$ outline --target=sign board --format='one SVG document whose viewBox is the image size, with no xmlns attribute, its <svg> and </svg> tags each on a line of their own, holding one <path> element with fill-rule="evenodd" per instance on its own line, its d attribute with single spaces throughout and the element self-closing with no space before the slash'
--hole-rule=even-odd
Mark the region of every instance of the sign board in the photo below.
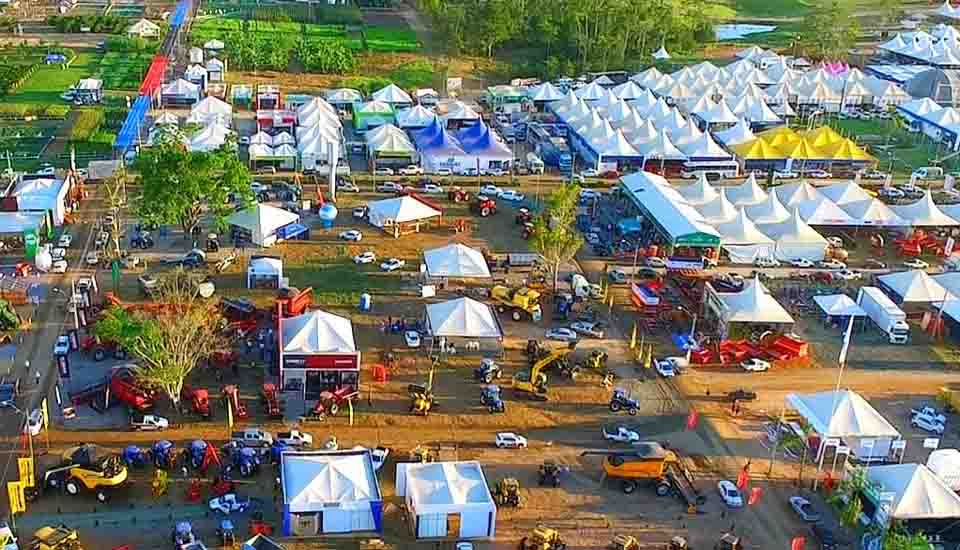
<svg viewBox="0 0 960 550">
<path fill-rule="evenodd" d="M 860 443 L 861 448 L 868 449 L 872 449 L 875 445 L 875 440 L 871 439 L 863 439 Z"/>
<path fill-rule="evenodd" d="M 849 455 L 850 453 L 850 447 L 848 446 L 841 445 L 836 447 L 836 454 L 841 455 Z"/>
<path fill-rule="evenodd" d="M 905 450 L 906 446 L 906 440 L 896 440 L 891 443 L 891 449 L 894 450 Z"/>
<path fill-rule="evenodd" d="M 24 485 L 18 481 L 14 482 L 12 481 L 7 483 L 8 487 L 9 508 L 10 514 L 23 513 L 26 511 L 26 501 L 24 491 Z"/>
<path fill-rule="evenodd" d="M 928 449 L 936 450 L 939 446 L 940 440 L 939 438 L 925 438 L 923 442 L 923 448 Z"/>
<path fill-rule="evenodd" d="M 838 438 L 826 438 L 824 441 L 824 446 L 829 447 L 838 447 L 840 444 L 840 439 Z"/>
<path fill-rule="evenodd" d="M 33 487 L 35 478 L 34 463 L 34 459 L 31 457 L 20 457 L 17 459 L 19 474 L 19 481 L 26 487 Z"/>
</svg>

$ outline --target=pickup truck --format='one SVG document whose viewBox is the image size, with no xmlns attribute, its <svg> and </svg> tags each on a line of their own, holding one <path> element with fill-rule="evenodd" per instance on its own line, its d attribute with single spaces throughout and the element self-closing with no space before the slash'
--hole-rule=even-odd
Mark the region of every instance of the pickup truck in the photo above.
<svg viewBox="0 0 960 550">
<path fill-rule="evenodd" d="M 395 193 L 403 191 L 403 186 L 397 183 L 388 181 L 377 185 L 376 187 L 376 191 L 379 192 Z"/>
<path fill-rule="evenodd" d="M 273 445 L 273 437 L 270 433 L 258 428 L 248 428 L 241 431 L 232 433 L 231 440 L 232 441 L 248 447 L 263 447 Z"/>
<path fill-rule="evenodd" d="M 636 432 L 628 429 L 622 426 L 619 426 L 609 432 L 605 426 L 602 431 L 604 439 L 624 443 L 634 443 L 640 441 L 640 435 Z"/>
<path fill-rule="evenodd" d="M 130 424 L 132 429 L 136 431 L 161 431 L 169 428 L 169 420 L 163 417 L 154 415 L 145 415 L 139 419 L 132 419 Z"/>
<path fill-rule="evenodd" d="M 930 419 L 941 424 L 946 424 L 946 416 L 930 406 L 924 406 L 918 409 L 911 409 L 910 411 L 911 417 L 920 416 L 928 417 Z"/>
<path fill-rule="evenodd" d="M 276 434 L 275 441 L 294 447 L 312 447 L 313 439 L 311 434 L 301 432 L 297 430 L 293 430 L 286 432 L 279 432 Z"/>
</svg>

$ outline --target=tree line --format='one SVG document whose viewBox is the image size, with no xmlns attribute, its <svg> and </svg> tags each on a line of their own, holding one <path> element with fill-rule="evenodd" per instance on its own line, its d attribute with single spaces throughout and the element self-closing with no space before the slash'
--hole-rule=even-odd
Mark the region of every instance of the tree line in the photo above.
<svg viewBox="0 0 960 550">
<path fill-rule="evenodd" d="M 663 45 L 670 51 L 680 52 L 692 50 L 700 43 L 713 40 L 712 22 L 706 0 L 418 0 L 419 9 L 433 19 L 435 29 L 452 53 L 466 53 L 492 57 L 497 51 L 510 51 L 513 59 L 522 54 L 528 58 L 540 60 L 543 66 L 559 73 L 572 74 L 584 70 L 609 70 L 649 63 L 651 54 Z"/>
</svg>

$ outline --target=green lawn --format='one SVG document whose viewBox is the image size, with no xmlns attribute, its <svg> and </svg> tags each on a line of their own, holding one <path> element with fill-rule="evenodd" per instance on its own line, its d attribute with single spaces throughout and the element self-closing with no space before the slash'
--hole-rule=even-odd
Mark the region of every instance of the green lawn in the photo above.
<svg viewBox="0 0 960 550">
<path fill-rule="evenodd" d="M 142 80 L 151 63 L 153 55 L 146 53 L 107 53 L 99 62 L 100 75 L 104 82 L 104 87 L 109 90 L 135 91 L 139 89 Z"/>
<path fill-rule="evenodd" d="M 342 42 L 352 49 L 358 51 L 363 50 L 363 42 L 361 38 L 348 32 L 344 25 L 321 24 L 304 24 L 293 22 L 266 21 L 253 19 L 249 21 L 248 32 L 269 37 L 303 37 L 310 39 L 336 40 Z M 372 51 L 387 52 L 417 52 L 421 47 L 414 32 L 408 28 L 389 28 L 374 26 L 369 26 L 364 28 L 368 49 Z M 235 16 L 202 17 L 192 25 L 191 34 L 193 43 L 202 43 L 215 38 L 223 40 L 230 32 L 243 32 L 244 21 Z"/>
<path fill-rule="evenodd" d="M 77 83 L 80 79 L 90 77 L 97 72 L 100 55 L 91 53 L 79 53 L 73 64 L 68 69 L 63 69 L 58 65 L 42 65 L 27 82 L 13 93 L 2 98 L 0 102 L 11 103 L 18 103 L 55 104 L 63 102 L 59 97 L 67 88 Z"/>
<path fill-rule="evenodd" d="M 810 7 L 809 3 L 803 0 L 728 0 L 728 3 L 734 10 L 739 17 L 798 17 L 807 13 Z"/>
<path fill-rule="evenodd" d="M 929 166 L 932 160 L 944 156 L 948 152 L 921 135 L 896 128 L 891 121 L 879 120 L 845 120 L 833 119 L 828 124 L 842 134 L 856 140 L 862 145 L 866 145 L 872 154 L 878 158 L 881 170 L 891 170 L 898 175 L 908 174 L 918 167 Z M 955 169 L 955 162 L 948 162 L 946 166 L 949 171 Z"/>
<path fill-rule="evenodd" d="M 284 274 L 290 278 L 290 284 L 297 288 L 313 287 L 314 303 L 326 305 L 358 305 L 360 295 L 365 292 L 392 292 L 400 289 L 402 281 L 398 277 L 378 272 L 376 265 L 364 266 L 356 266 L 343 253 L 344 257 L 339 260 L 310 261 L 305 266 L 285 267 Z"/>
</svg>

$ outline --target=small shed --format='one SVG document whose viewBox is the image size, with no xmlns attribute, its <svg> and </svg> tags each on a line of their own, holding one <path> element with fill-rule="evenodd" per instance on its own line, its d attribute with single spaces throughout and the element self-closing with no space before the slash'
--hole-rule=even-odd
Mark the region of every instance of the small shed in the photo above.
<svg viewBox="0 0 960 550">
<path fill-rule="evenodd" d="M 127 33 L 128 37 L 137 37 L 145 39 L 159 38 L 160 34 L 160 26 L 144 18 L 143 17 L 127 29 Z"/>
<path fill-rule="evenodd" d="M 468 539 L 492 539 L 495 534 L 497 509 L 491 495 L 480 463 L 476 461 L 456 462 L 408 463 L 398 463 L 396 473 L 396 495 L 403 497 L 409 512 L 407 516 L 411 530 L 418 539 L 448 538 Z"/>
<path fill-rule="evenodd" d="M 214 57 L 207 61 L 205 67 L 207 71 L 207 80 L 210 82 L 222 82 L 225 80 L 226 70 L 226 62 Z"/>
<path fill-rule="evenodd" d="M 273 256 L 252 256 L 248 265 L 247 274 L 247 288 L 252 289 L 276 289 L 282 287 L 283 271 L 283 263 L 280 257 Z"/>
</svg>

